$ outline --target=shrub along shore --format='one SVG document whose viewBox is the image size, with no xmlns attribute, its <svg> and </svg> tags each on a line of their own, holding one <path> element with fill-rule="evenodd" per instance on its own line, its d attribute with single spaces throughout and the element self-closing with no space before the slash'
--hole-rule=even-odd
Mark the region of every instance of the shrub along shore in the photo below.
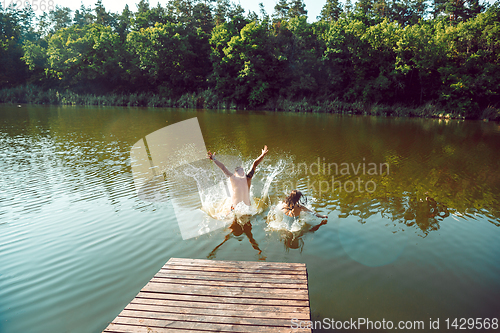
<svg viewBox="0 0 500 333">
<path fill-rule="evenodd" d="M 0 103 L 15 104 L 59 105 L 82 106 L 166 107 L 176 108 L 227 109 L 245 109 L 267 111 L 326 113 L 407 117 L 466 119 L 461 113 L 450 110 L 445 110 L 436 104 L 430 103 L 416 107 L 410 107 L 403 105 L 385 105 L 377 103 L 370 104 L 359 102 L 352 103 L 335 100 L 312 101 L 305 98 L 295 101 L 280 98 L 274 101 L 270 101 L 261 107 L 251 107 L 247 105 L 237 105 L 234 101 L 224 100 L 219 100 L 216 94 L 211 90 L 207 90 L 200 93 L 187 93 L 176 99 L 168 98 L 152 93 L 110 94 L 98 96 L 93 94 L 79 94 L 68 91 L 61 93 L 53 89 L 43 90 L 36 86 L 19 86 L 19 87 L 0 90 Z M 500 109 L 488 106 L 482 113 L 479 119 L 500 121 Z"/>
</svg>

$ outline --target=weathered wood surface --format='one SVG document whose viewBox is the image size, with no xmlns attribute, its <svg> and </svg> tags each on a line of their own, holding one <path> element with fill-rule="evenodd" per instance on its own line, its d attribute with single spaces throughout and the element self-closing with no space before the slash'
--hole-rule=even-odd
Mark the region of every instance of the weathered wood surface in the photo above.
<svg viewBox="0 0 500 333">
<path fill-rule="evenodd" d="M 223 261 L 171 258 L 103 332 L 109 333 L 146 332 L 188 333 L 193 332 L 312 332 L 308 329 L 296 329 L 293 323 L 310 320 L 310 312 L 308 294 L 306 264 L 261 262 Z"/>
</svg>

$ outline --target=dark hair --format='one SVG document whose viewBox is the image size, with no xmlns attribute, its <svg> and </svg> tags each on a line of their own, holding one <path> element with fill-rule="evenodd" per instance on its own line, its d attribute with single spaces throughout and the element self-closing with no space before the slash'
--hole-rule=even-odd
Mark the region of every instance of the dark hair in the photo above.
<svg viewBox="0 0 500 333">
<path fill-rule="evenodd" d="M 301 192 L 297 190 L 293 190 L 289 196 L 285 199 L 286 209 L 288 210 L 292 210 L 295 206 L 296 205 L 301 203 L 299 202 L 302 197 L 303 196 Z"/>
</svg>

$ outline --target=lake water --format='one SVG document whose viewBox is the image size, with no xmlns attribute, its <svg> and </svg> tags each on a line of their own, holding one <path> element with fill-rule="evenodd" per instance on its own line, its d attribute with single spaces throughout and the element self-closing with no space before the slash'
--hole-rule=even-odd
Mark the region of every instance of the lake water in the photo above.
<svg viewBox="0 0 500 333">
<path fill-rule="evenodd" d="M 170 257 L 255 261 L 300 262 L 307 263 L 312 319 L 391 321 L 423 321 L 427 332 L 430 320 L 440 320 L 441 331 L 445 328 L 447 318 L 500 318 L 500 126 L 495 123 L 439 120 L 236 111 L 180 110 L 171 109 L 14 106 L 0 105 L 0 332 L 101 332 Z M 184 240 L 178 224 L 178 218 L 200 219 L 199 214 L 187 208 L 175 212 L 170 201 L 145 201 L 138 196 L 133 179 L 130 154 L 132 146 L 147 135 L 166 126 L 197 117 L 206 148 L 223 155 L 237 156 L 246 167 L 260 154 L 263 145 L 268 145 L 270 151 L 256 171 L 253 190 L 268 182 L 270 186 L 263 208 L 249 219 L 251 227 L 239 231 L 223 228 Z M 267 216 L 291 189 L 300 189 L 307 198 L 307 205 L 328 217 L 326 225 L 319 219 L 310 217 L 291 233 Z"/>
</svg>

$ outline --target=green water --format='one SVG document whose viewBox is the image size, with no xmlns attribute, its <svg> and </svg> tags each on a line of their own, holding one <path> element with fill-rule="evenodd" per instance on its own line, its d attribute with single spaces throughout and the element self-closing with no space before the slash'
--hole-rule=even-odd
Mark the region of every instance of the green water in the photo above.
<svg viewBox="0 0 500 333">
<path fill-rule="evenodd" d="M 282 113 L 128 108 L 71 108 L 28 106 L 17 107 L 2 105 L 0 109 L 0 332 L 101 332 L 170 257 L 230 260 L 258 260 L 307 263 L 312 319 L 348 320 L 360 318 L 391 321 L 423 321 L 429 331 L 429 320 L 440 319 L 441 331 L 447 318 L 500 318 L 500 155 L 500 126 L 494 123 Z M 301 189 L 314 209 L 328 217 L 327 224 L 314 228 L 320 221 L 311 220 L 301 231 L 294 234 L 269 230 L 267 223 L 268 208 L 250 219 L 251 227 L 239 233 L 226 228 L 183 241 L 171 203 L 167 202 L 145 202 L 137 197 L 131 172 L 130 149 L 139 140 L 155 130 L 197 116 L 207 149 L 223 154 L 237 155 L 246 162 L 256 158 L 265 144 L 270 151 L 255 174 L 257 180 L 284 162 L 288 167 L 273 179 L 269 199 L 271 206 L 282 200 L 289 189 Z M 229 233 L 229 239 L 219 247 Z"/>
</svg>

